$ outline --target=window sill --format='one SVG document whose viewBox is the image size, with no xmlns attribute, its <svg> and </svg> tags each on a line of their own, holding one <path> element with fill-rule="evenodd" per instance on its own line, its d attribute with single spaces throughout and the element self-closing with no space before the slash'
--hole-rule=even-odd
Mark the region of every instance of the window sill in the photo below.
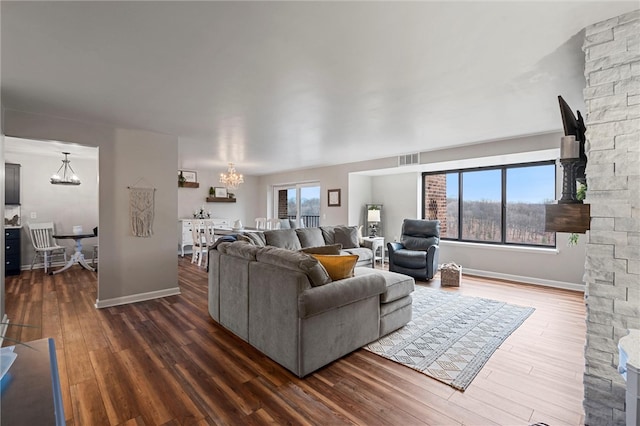
<svg viewBox="0 0 640 426">
<path fill-rule="evenodd" d="M 440 240 L 440 246 L 465 247 L 480 249 L 486 249 L 502 251 L 518 252 L 535 253 L 537 254 L 554 255 L 560 254 L 557 248 L 552 248 L 532 247 L 511 245 L 491 244 L 477 243 L 456 241 L 444 240 Z"/>
</svg>

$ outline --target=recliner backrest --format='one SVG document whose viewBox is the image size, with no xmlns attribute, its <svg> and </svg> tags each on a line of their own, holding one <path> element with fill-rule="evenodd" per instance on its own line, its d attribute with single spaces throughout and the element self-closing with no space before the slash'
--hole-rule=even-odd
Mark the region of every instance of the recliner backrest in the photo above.
<svg viewBox="0 0 640 426">
<path fill-rule="evenodd" d="M 431 246 L 439 244 L 440 234 L 440 221 L 436 220 L 404 219 L 402 227 L 401 242 L 407 250 L 426 250 Z"/>
</svg>

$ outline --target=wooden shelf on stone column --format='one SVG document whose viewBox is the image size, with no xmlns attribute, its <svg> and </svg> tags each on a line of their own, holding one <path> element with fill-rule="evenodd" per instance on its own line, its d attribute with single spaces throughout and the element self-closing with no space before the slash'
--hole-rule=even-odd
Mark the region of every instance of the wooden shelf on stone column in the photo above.
<svg viewBox="0 0 640 426">
<path fill-rule="evenodd" d="M 545 205 L 545 231 L 550 232 L 585 233 L 590 227 L 590 205 L 581 203 L 559 203 L 557 204 L 549 204 Z"/>
</svg>

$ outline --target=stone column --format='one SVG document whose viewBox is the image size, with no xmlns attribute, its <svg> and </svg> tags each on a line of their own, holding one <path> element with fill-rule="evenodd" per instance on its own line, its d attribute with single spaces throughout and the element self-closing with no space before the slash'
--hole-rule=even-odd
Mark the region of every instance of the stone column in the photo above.
<svg viewBox="0 0 640 426">
<path fill-rule="evenodd" d="M 617 342 L 631 328 L 640 328 L 640 9 L 586 28 L 586 38 L 583 48 L 586 56 L 585 73 L 587 84 L 584 94 L 587 111 L 586 123 L 587 131 L 587 202 L 591 204 L 591 224 L 586 251 L 585 272 L 587 315 L 587 341 L 585 349 L 584 404 L 586 425 L 625 425 L 625 382 L 617 371 L 618 357 Z"/>
</svg>

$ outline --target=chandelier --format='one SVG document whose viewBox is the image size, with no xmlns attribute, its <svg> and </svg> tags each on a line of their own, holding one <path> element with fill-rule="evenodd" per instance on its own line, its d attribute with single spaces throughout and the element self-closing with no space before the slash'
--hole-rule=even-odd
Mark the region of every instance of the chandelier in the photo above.
<svg viewBox="0 0 640 426">
<path fill-rule="evenodd" d="M 79 177 L 75 173 L 70 164 L 70 160 L 68 158 L 69 152 L 63 152 L 64 156 L 63 163 L 55 174 L 52 175 L 50 179 L 51 184 L 68 185 L 80 185 L 81 183 Z M 62 176 L 59 174 L 62 170 Z"/>
<path fill-rule="evenodd" d="M 237 189 L 240 183 L 244 183 L 243 176 L 242 174 L 238 174 L 235 169 L 233 163 L 229 163 L 229 167 L 228 168 L 227 173 L 221 173 L 219 182 L 229 189 Z"/>
</svg>

